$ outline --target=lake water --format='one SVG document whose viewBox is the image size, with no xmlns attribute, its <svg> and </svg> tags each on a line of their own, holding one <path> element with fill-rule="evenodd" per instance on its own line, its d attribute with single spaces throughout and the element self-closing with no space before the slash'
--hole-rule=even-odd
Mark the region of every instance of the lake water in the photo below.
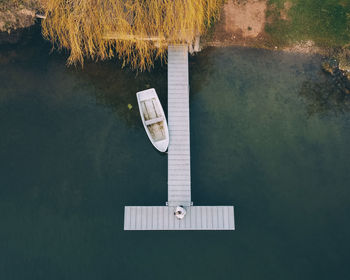
<svg viewBox="0 0 350 280">
<path fill-rule="evenodd" d="M 190 85 L 192 180 L 192 197 L 195 205 L 235 205 L 236 232 L 123 232 L 123 206 L 128 205 L 163 205 L 167 199 L 167 157 L 156 152 L 148 140 L 139 117 L 135 93 L 149 87 L 155 87 L 165 109 L 167 104 L 167 67 L 158 65 L 149 73 L 136 73 L 114 61 L 99 63 L 87 62 L 83 68 L 66 67 L 66 53 L 50 52 L 51 46 L 42 39 L 35 27 L 17 45 L 0 45 L 0 279 L 50 280 L 55 279 L 240 279 L 350 279 L 350 223 L 350 114 L 337 98 L 319 98 L 319 96 L 334 96 L 334 86 L 320 68 L 321 57 L 241 48 L 210 48 L 190 59 Z"/>
</svg>

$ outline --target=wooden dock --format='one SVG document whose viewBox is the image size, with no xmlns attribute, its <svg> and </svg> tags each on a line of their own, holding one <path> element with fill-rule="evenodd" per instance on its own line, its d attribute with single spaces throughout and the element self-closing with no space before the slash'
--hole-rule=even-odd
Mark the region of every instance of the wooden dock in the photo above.
<svg viewBox="0 0 350 280">
<path fill-rule="evenodd" d="M 170 141 L 168 151 L 168 201 L 165 206 L 126 206 L 124 216 L 124 230 L 235 230 L 234 211 L 234 206 L 193 206 L 191 198 L 190 127 L 189 100 L 189 84 L 188 61 L 188 45 L 174 45 L 168 47 L 168 115 L 169 137 Z M 181 206 L 185 208 L 187 213 L 183 219 L 179 220 L 174 214 L 176 206 Z"/>
<path fill-rule="evenodd" d="M 182 220 L 178 220 L 174 215 L 173 211 L 174 211 L 173 207 L 161 206 L 130 206 L 125 208 L 125 219 L 124 230 L 234 230 L 234 210 L 233 206 L 192 206 L 187 208 L 187 214 Z"/>
<path fill-rule="evenodd" d="M 168 206 L 176 206 L 180 205 L 187 206 L 191 206 L 191 183 L 190 160 L 190 135 L 189 112 L 189 84 L 188 61 L 188 55 L 187 46 L 179 45 L 181 46 L 169 46 L 168 51 L 168 115 L 169 137 L 168 160 Z"/>
</svg>

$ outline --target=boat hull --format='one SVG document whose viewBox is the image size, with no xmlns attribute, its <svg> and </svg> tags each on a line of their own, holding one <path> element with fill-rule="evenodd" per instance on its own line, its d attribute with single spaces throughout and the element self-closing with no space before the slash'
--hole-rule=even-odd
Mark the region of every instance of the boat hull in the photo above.
<svg viewBox="0 0 350 280">
<path fill-rule="evenodd" d="M 143 125 L 145 129 L 149 139 L 155 148 L 161 152 L 166 152 L 169 144 L 169 134 L 168 127 L 165 114 L 155 90 L 154 88 L 142 91 L 136 93 L 140 113 Z"/>
</svg>

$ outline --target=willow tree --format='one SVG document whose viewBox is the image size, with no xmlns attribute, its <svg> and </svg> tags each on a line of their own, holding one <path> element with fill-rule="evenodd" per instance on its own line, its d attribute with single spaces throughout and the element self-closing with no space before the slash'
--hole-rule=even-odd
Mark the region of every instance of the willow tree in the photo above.
<svg viewBox="0 0 350 280">
<path fill-rule="evenodd" d="M 192 43 L 196 36 L 205 32 L 209 25 L 218 18 L 220 7 L 223 0 L 42 0 L 46 18 L 42 23 L 44 37 L 50 40 L 56 47 L 69 49 L 70 53 L 67 64 L 78 63 L 83 63 L 85 57 L 97 60 L 110 58 L 117 56 L 134 67 L 143 70 L 152 66 L 155 58 L 164 59 L 167 43 Z"/>
</svg>

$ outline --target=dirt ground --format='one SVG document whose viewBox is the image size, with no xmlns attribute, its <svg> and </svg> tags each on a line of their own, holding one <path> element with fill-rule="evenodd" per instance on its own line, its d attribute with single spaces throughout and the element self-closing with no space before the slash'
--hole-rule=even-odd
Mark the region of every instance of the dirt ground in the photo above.
<svg viewBox="0 0 350 280">
<path fill-rule="evenodd" d="M 34 24 L 35 18 L 35 12 L 39 5 L 36 0 L 31 0 L 23 1 L 23 3 L 20 1 L 2 0 L 4 1 L 0 1 L 0 32 L 7 32 L 9 33 L 17 29 L 24 28 L 28 27 Z"/>
<path fill-rule="evenodd" d="M 224 7 L 224 11 L 223 15 L 224 21 L 224 26 L 225 32 L 230 33 L 239 33 L 243 37 L 256 37 L 262 32 L 263 32 L 266 19 L 265 14 L 267 6 L 266 0 L 263 1 L 259 0 L 246 1 L 242 2 L 235 0 L 231 0 L 226 3 Z"/>
<path fill-rule="evenodd" d="M 290 2 L 285 2 L 284 5 L 284 9 L 281 10 L 281 19 L 285 20 L 289 20 L 288 13 L 288 12 L 291 8 L 292 7 L 292 3 Z"/>
<path fill-rule="evenodd" d="M 267 10 L 273 8 L 273 5 L 268 8 L 267 0 L 228 0 L 225 4 L 219 21 L 210 35 L 203 40 L 206 46 L 226 46 L 235 45 L 274 49 L 276 50 L 280 49 L 291 52 L 312 53 L 319 53 L 320 49 L 315 47 L 313 41 L 300 42 L 292 46 L 279 48 L 265 31 L 265 24 L 270 20 L 266 15 Z M 288 16 L 288 12 L 292 5 L 290 2 L 286 2 L 283 9 L 280 12 L 280 18 L 283 20 L 289 20 Z"/>
<path fill-rule="evenodd" d="M 23 28 L 31 26 L 34 22 L 35 16 L 35 12 L 31 10 L 24 8 L 14 11 L 0 11 L 0 31 L 4 31 L 9 32 L 12 30 L 18 29 L 19 28 Z"/>
<path fill-rule="evenodd" d="M 207 45 L 214 46 L 238 45 L 249 46 L 259 45 L 261 41 L 265 41 L 265 34 L 264 30 L 266 19 L 267 0 L 228 0 L 224 5 L 220 20 L 215 26 L 215 29 L 207 40 Z"/>
</svg>

